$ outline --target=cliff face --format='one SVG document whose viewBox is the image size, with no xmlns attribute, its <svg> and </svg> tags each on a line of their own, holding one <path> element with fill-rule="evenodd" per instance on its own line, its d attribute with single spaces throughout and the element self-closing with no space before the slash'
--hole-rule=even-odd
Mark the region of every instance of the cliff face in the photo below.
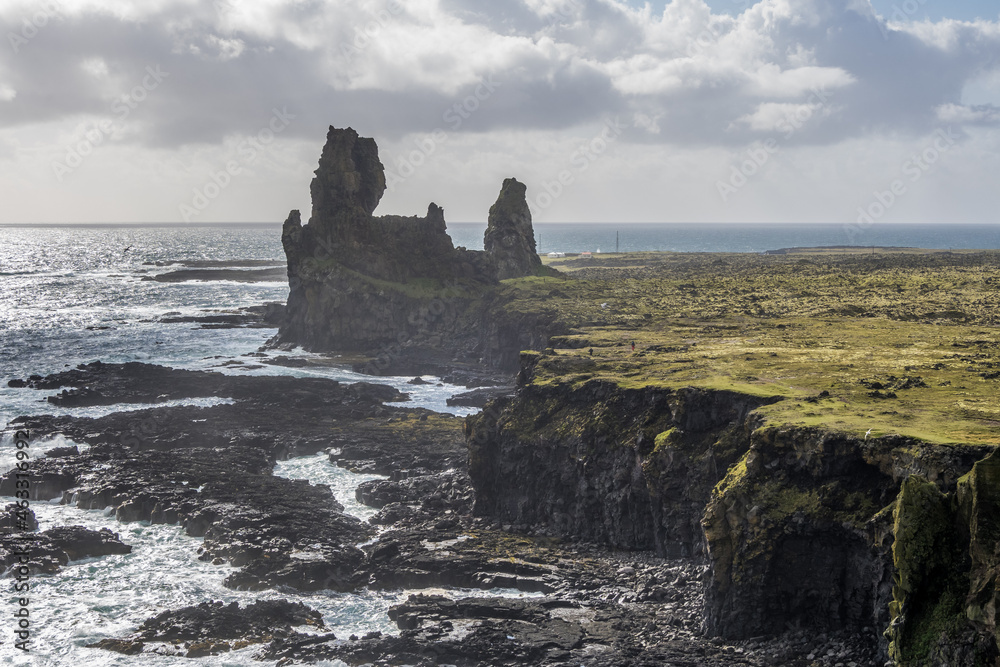
<svg viewBox="0 0 1000 667">
<path fill-rule="evenodd" d="M 779 633 L 794 625 L 821 631 L 849 629 L 901 665 L 992 665 L 997 655 L 996 603 L 1000 592 L 1000 458 L 991 447 L 933 445 L 893 435 L 866 440 L 814 428 L 765 426 L 752 410 L 769 401 L 725 391 L 621 388 L 604 380 L 576 384 L 525 384 L 515 397 L 495 402 L 467 422 L 471 475 L 476 491 L 476 511 L 521 529 L 594 541 L 623 549 L 653 549 L 663 555 L 693 555 L 705 558 L 710 566 L 703 629 L 710 634 L 739 639 Z M 522 381 L 530 381 L 536 355 L 525 355 Z"/>
<path fill-rule="evenodd" d="M 597 381 L 576 389 L 524 386 L 515 398 L 499 400 L 467 421 L 470 473 L 476 486 L 476 511 L 523 529 L 532 529 L 606 544 L 617 548 L 652 550 L 668 557 L 703 553 L 700 519 L 718 475 L 742 452 L 746 416 L 761 400 L 698 391 L 621 390 Z"/>
<path fill-rule="evenodd" d="M 454 247 L 447 233 L 443 209 L 431 202 L 425 217 L 372 216 L 385 190 L 384 170 L 373 139 L 359 137 L 353 129 L 330 128 L 311 187 L 312 215 L 304 226 L 299 211 L 292 211 L 283 226 L 282 241 L 288 264 L 289 292 L 286 319 L 274 343 L 300 345 L 310 350 L 360 352 L 394 364 L 402 356 L 432 357 L 439 361 L 501 359 L 510 366 L 513 357 L 506 336 L 496 336 L 503 324 L 491 321 L 483 305 L 500 279 L 533 275 L 541 265 L 536 253 L 524 185 L 507 178 L 497 204 L 491 209 L 485 253 Z M 494 345 L 504 346 L 504 350 L 489 350 Z"/>
</svg>

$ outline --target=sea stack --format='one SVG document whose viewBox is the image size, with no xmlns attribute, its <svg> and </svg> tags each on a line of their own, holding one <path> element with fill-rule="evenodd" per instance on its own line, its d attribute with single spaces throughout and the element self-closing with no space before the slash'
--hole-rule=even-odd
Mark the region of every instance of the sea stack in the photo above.
<svg viewBox="0 0 1000 667">
<path fill-rule="evenodd" d="M 490 209 L 487 228 L 484 238 L 484 248 L 495 264 L 499 280 L 529 276 L 537 273 L 542 264 L 537 252 L 532 223 L 531 214 L 526 201 L 526 186 L 512 177 L 504 180 L 498 199 Z"/>
<path fill-rule="evenodd" d="M 512 178 L 505 180 L 498 200 L 490 210 L 484 252 L 455 248 L 448 234 L 443 209 L 431 202 L 425 216 L 373 216 L 386 187 L 385 174 L 374 139 L 360 137 L 355 130 L 330 127 L 311 187 L 312 209 L 310 220 L 303 225 L 299 211 L 293 210 L 284 224 L 282 237 L 290 288 L 285 321 L 273 344 L 298 345 L 313 351 L 335 351 L 390 357 L 393 362 L 405 357 L 435 357 L 502 360 L 513 365 L 520 343 L 510 342 L 511 350 L 505 350 L 489 313 L 484 311 L 490 294 L 501 280 L 539 274 L 540 268 L 523 184 Z"/>
</svg>

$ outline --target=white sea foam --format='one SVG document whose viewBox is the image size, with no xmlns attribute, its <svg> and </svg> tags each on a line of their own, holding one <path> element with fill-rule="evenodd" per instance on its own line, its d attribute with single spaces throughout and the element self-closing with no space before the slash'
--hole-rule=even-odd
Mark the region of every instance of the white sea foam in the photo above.
<svg viewBox="0 0 1000 667">
<path fill-rule="evenodd" d="M 145 522 L 122 524 L 101 510 L 85 511 L 52 502 L 33 502 L 32 506 L 42 530 L 61 525 L 80 525 L 95 530 L 108 527 L 134 548 L 131 554 L 73 561 L 55 576 L 36 576 L 31 581 L 32 644 L 31 661 L 24 660 L 8 642 L 0 646 L 0 662 L 7 664 L 69 666 L 134 667 L 138 665 L 191 666 L 191 659 L 159 656 L 125 656 L 85 647 L 104 638 L 128 636 L 147 618 L 161 612 L 210 600 L 248 604 L 257 600 L 285 599 L 302 602 L 320 612 L 329 631 L 342 638 L 374 631 L 390 634 L 399 632 L 386 614 L 389 607 L 404 601 L 414 590 L 343 592 L 324 591 L 301 594 L 283 591 L 244 592 L 227 589 L 221 583 L 235 568 L 198 561 L 196 552 L 203 539 L 188 537 L 179 526 L 149 525 Z M 354 487 L 362 480 L 379 478 L 373 475 L 357 475 L 330 464 L 324 454 L 281 462 L 275 471 L 283 476 L 328 484 L 350 514 L 364 518 L 374 512 L 354 500 Z M 268 665 L 252 658 L 258 649 L 253 647 L 221 656 L 199 659 L 197 664 L 209 667 Z M 424 591 L 454 597 L 536 597 L 510 589 L 435 589 Z M 11 595 L 6 595 L 7 608 L 12 608 Z M 1 505 L 14 499 L 0 498 Z"/>
<path fill-rule="evenodd" d="M 37 228 L 30 230 L 0 227 L 0 245 L 6 250 L 0 260 L 0 427 L 18 415 L 57 414 L 96 417 L 117 411 L 150 407 L 144 403 L 82 408 L 59 408 L 44 401 L 51 392 L 6 387 L 9 379 L 54 373 L 97 360 L 108 363 L 136 361 L 228 373 L 332 378 L 344 382 L 385 382 L 411 395 L 411 401 L 397 405 L 466 414 L 474 410 L 447 407 L 446 398 L 462 388 L 431 381 L 431 385 L 408 385 L 409 377 L 373 378 L 341 368 L 299 369 L 268 365 L 252 369 L 260 360 L 244 355 L 255 351 L 276 332 L 272 329 L 205 330 L 192 323 L 159 323 L 159 317 L 174 310 L 186 316 L 256 305 L 269 301 L 286 301 L 286 283 L 160 283 L 140 278 L 164 269 L 142 264 L 148 261 L 271 259 L 282 256 L 279 225 L 272 228 Z M 372 631 L 397 632 L 385 612 L 413 591 L 362 591 L 356 594 L 321 592 L 308 594 L 231 591 L 221 585 L 233 568 L 198 561 L 196 552 L 202 540 L 189 537 L 177 526 L 118 523 L 111 514 L 44 502 L 31 503 L 44 529 L 58 525 L 83 525 L 91 529 L 110 528 L 133 546 L 133 553 L 71 563 L 58 574 L 32 579 L 32 653 L 25 657 L 10 644 L 12 596 L 6 579 L 0 607 L 0 664 L 66 667 L 204 666 L 209 667 L 263 665 L 253 659 L 257 647 L 197 660 L 159 656 L 126 656 L 84 647 L 86 643 L 130 634 L 150 615 L 208 600 L 239 601 L 282 598 L 301 601 L 321 612 L 329 628 L 341 638 Z M 364 519 L 375 513 L 354 499 L 355 485 L 374 476 L 358 476 L 330 464 L 324 454 L 278 463 L 276 474 L 328 484 L 349 513 Z M 15 461 L 11 429 L 0 433 L 0 471 L 10 470 Z M 78 444 L 60 435 L 31 442 L 32 458 L 53 447 Z M 449 590 L 440 592 L 456 597 L 490 595 L 523 596 L 514 590 Z M 216 405 L 229 399 L 208 398 L 173 401 L 156 405 Z M 243 361 L 244 366 L 219 367 L 229 360 Z"/>
</svg>

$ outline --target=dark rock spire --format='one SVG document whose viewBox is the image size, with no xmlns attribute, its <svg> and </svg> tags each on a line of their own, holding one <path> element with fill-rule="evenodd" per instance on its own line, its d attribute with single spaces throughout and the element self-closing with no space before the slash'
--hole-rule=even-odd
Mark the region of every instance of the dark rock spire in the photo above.
<svg viewBox="0 0 1000 667">
<path fill-rule="evenodd" d="M 497 269 L 497 276 L 499 280 L 535 275 L 541 266 L 541 261 L 537 254 L 532 225 L 531 214 L 526 201 L 526 186 L 512 177 L 504 180 L 498 199 L 489 210 L 488 225 L 484 238 L 484 249 L 491 257 Z"/>
</svg>

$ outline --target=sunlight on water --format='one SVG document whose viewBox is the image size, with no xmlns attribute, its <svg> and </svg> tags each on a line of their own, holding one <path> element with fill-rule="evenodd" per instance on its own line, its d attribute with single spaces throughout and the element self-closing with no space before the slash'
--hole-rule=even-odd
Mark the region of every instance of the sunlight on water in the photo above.
<svg viewBox="0 0 1000 667">
<path fill-rule="evenodd" d="M 99 359 L 105 363 L 136 361 L 236 375 L 285 375 L 387 383 L 410 395 L 411 400 L 394 407 L 424 407 L 466 416 L 475 409 L 447 407 L 446 398 L 465 388 L 441 384 L 427 376 L 428 385 L 408 385 L 409 377 L 373 378 L 340 368 L 296 369 L 263 364 L 248 356 L 277 332 L 270 328 L 206 330 L 189 323 L 164 324 L 157 320 L 168 313 L 196 316 L 287 299 L 285 283 L 190 282 L 173 284 L 145 281 L 141 278 L 175 268 L 145 264 L 183 260 L 274 260 L 283 265 L 279 225 L 269 227 L 149 228 L 32 228 L 0 227 L 0 299 L 0 428 L 16 416 L 46 414 L 96 417 L 119 411 L 149 407 L 141 403 L 87 408 L 59 408 L 44 401 L 53 391 L 7 388 L 7 380 L 57 372 Z M 232 568 L 198 561 L 196 552 L 201 542 L 174 526 L 118 523 L 112 515 L 52 503 L 33 502 L 42 529 L 60 525 L 82 525 L 90 529 L 109 528 L 134 548 L 131 554 L 71 563 L 58 574 L 32 579 L 32 653 L 26 657 L 10 645 L 9 610 L 14 609 L 9 579 L 4 580 L 0 624 L 0 664 L 66 667 L 160 665 L 171 667 L 202 665 L 208 667 L 263 665 L 253 659 L 257 647 L 199 660 L 158 656 L 124 656 L 84 647 L 87 643 L 130 634 L 150 615 L 208 600 L 249 602 L 262 599 L 299 600 L 321 612 L 330 630 L 342 637 L 370 632 L 396 633 L 385 612 L 413 591 L 308 594 L 230 591 L 221 584 Z M 329 485 L 348 512 L 364 520 L 376 512 L 354 500 L 356 484 L 377 476 L 356 475 L 331 465 L 322 454 L 278 463 L 275 474 Z M 0 432 L 0 471 L 9 470 L 15 463 L 11 429 Z M 49 449 L 77 444 L 58 434 L 32 443 L 33 458 Z M 517 591 L 434 591 L 458 597 L 490 595 L 521 596 Z M 208 397 L 156 404 L 210 406 L 230 401 Z M 222 367 L 231 360 L 243 361 L 243 366 Z"/>
<path fill-rule="evenodd" d="M 274 475 L 291 479 L 304 479 L 316 484 L 324 484 L 329 486 L 335 497 L 344 507 L 345 513 L 366 521 L 377 513 L 377 511 L 356 501 L 355 490 L 361 482 L 387 478 L 379 475 L 352 473 L 329 462 L 328 454 L 321 453 L 313 456 L 290 459 L 278 462 L 274 471 Z"/>
</svg>

